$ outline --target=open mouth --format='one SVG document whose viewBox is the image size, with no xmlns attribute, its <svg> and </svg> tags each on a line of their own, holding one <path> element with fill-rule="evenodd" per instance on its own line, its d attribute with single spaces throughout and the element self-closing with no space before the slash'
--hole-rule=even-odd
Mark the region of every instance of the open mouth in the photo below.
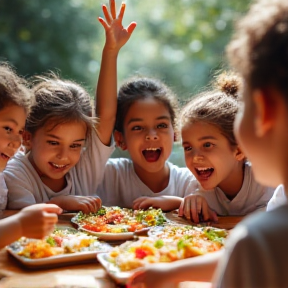
<svg viewBox="0 0 288 288">
<path fill-rule="evenodd" d="M 68 166 L 70 165 L 60 165 L 55 163 L 49 162 L 49 163 L 52 167 L 60 170 L 63 170 Z"/>
<path fill-rule="evenodd" d="M 200 176 L 203 180 L 203 178 L 207 179 L 211 176 L 214 171 L 214 168 L 213 168 L 207 167 L 209 168 L 195 168 L 195 170 L 198 176 Z"/>
<path fill-rule="evenodd" d="M 3 153 L 1 153 L 1 158 L 7 161 L 11 158 L 10 157 Z"/>
<path fill-rule="evenodd" d="M 156 162 L 159 158 L 162 152 L 162 148 L 146 148 L 146 149 L 142 151 L 142 153 L 145 158 L 147 162 Z"/>
</svg>

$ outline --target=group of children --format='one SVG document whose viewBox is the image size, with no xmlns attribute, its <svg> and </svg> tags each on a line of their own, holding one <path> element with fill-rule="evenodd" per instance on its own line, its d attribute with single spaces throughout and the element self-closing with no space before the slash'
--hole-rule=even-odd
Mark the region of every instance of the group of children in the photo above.
<svg viewBox="0 0 288 288">
<path fill-rule="evenodd" d="M 97 87 L 94 118 L 89 94 L 79 84 L 50 75 L 39 77 L 31 89 L 26 88 L 26 82 L 16 75 L 9 66 L 2 64 L 0 71 L 0 115 L 1 183 L 0 204 L 2 209 L 22 209 L 18 214 L 0 221 L 0 247 L 22 236 L 40 238 L 51 232 L 57 220 L 57 215 L 63 211 L 96 212 L 102 205 L 146 209 L 151 206 L 166 211 L 179 209 L 179 214 L 197 223 L 202 219 L 217 221 L 217 215 L 246 215 L 257 210 L 265 210 L 276 186 L 282 183 L 286 186 L 286 158 L 287 137 L 285 133 L 288 121 L 287 86 L 287 67 L 288 5 L 279 0 L 259 0 L 240 23 L 234 38 L 228 48 L 231 62 L 240 75 L 231 72 L 223 73 L 216 78 L 214 85 L 202 93 L 193 97 L 179 112 L 177 98 L 168 86 L 161 81 L 146 77 L 132 77 L 122 84 L 117 93 L 117 58 L 120 50 L 129 39 L 136 26 L 135 22 L 130 23 L 127 28 L 121 26 L 126 4 L 122 4 L 117 16 L 115 0 L 110 0 L 110 7 L 102 6 L 104 18 L 99 18 L 106 35 Z M 157 288 L 169 283 L 190 280 L 210 280 L 221 257 L 215 282 L 217 287 L 282 287 L 287 279 L 278 260 L 284 257 L 286 227 L 285 218 L 287 206 L 270 204 L 280 207 L 271 212 L 258 213 L 235 229 L 229 238 L 225 252 L 215 253 L 213 257 L 196 260 L 149 267 L 131 279 L 131 287 L 137 287 L 138 283 L 145 283 L 147 287 L 157 279 Z M 168 161 L 179 128 L 187 168 L 179 168 Z M 130 158 L 109 159 L 115 145 L 129 152 Z M 13 225 L 18 233 L 8 236 L 5 232 Z M 280 186 L 282 192 L 279 203 L 285 202 L 284 187 Z M 256 266 L 260 267 L 259 274 L 250 272 Z M 284 240 L 278 244 L 282 232 Z M 23 151 L 18 151 L 22 143 Z"/>
</svg>

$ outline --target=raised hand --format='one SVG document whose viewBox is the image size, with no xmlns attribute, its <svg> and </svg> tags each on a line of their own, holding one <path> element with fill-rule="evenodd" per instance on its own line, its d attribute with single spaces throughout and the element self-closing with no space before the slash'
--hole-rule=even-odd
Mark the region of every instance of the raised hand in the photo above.
<svg viewBox="0 0 288 288">
<path fill-rule="evenodd" d="M 103 3 L 102 8 L 104 14 L 105 20 L 101 17 L 98 17 L 99 22 L 101 23 L 105 30 L 106 35 L 106 39 L 105 48 L 108 49 L 115 49 L 119 50 L 129 39 L 136 26 L 136 22 L 131 22 L 126 29 L 122 24 L 122 20 L 125 12 L 126 4 L 122 2 L 118 18 L 116 15 L 116 7 L 115 0 L 109 0 L 109 5 L 110 9 Z"/>
<path fill-rule="evenodd" d="M 211 209 L 209 207 L 205 198 L 199 195 L 187 195 L 183 200 L 179 208 L 179 216 L 184 216 L 194 222 L 198 224 L 200 220 L 199 217 L 200 214 L 202 216 L 204 221 L 210 220 L 215 221 L 219 220 L 218 219 L 216 213 Z"/>
</svg>

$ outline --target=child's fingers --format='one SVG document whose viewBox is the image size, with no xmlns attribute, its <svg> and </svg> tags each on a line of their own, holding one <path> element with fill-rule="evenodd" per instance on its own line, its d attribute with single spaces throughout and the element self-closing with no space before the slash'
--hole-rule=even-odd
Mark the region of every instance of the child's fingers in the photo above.
<svg viewBox="0 0 288 288">
<path fill-rule="evenodd" d="M 218 220 L 217 213 L 214 211 L 210 209 L 209 208 L 210 219 L 215 222 L 219 221 Z"/>
<path fill-rule="evenodd" d="M 183 215 L 183 208 L 185 203 L 185 199 L 183 200 L 182 201 L 179 208 L 178 212 L 178 216 L 182 217 Z"/>
<path fill-rule="evenodd" d="M 113 19 L 112 18 L 110 15 L 110 14 L 106 5 L 104 3 L 102 6 L 102 10 L 105 18 L 108 24 L 110 25 Z"/>
<path fill-rule="evenodd" d="M 191 202 L 191 210 L 192 218 L 193 222 L 198 223 L 199 221 L 197 206 L 197 197 L 195 200 L 195 197 L 192 201 L 191 199 L 192 204 Z"/>
<path fill-rule="evenodd" d="M 184 210 L 184 214 L 187 219 L 190 219 L 191 217 L 191 200 L 189 199 L 188 198 L 186 202 L 185 200 Z"/>
<path fill-rule="evenodd" d="M 118 18 L 122 21 L 124 14 L 126 6 L 126 4 L 124 3 L 122 3 L 121 6 Z"/>
<path fill-rule="evenodd" d="M 50 213 L 61 214 L 63 211 L 63 209 L 58 206 L 54 204 L 45 204 L 45 206 L 43 206 L 43 211 Z"/>
<path fill-rule="evenodd" d="M 210 217 L 209 209 L 208 205 L 206 201 L 203 201 L 202 206 L 202 212 L 203 220 L 206 221 L 211 218 Z"/>
<path fill-rule="evenodd" d="M 115 0 L 109 0 L 110 11 L 112 16 L 112 19 L 116 19 L 116 7 Z"/>
<path fill-rule="evenodd" d="M 203 202 L 201 197 L 196 197 L 196 208 L 197 214 L 200 214 L 202 210 L 202 202 Z"/>
<path fill-rule="evenodd" d="M 99 17 L 98 16 L 98 20 L 102 25 L 105 30 L 108 30 L 109 28 L 108 24 L 107 24 L 103 18 Z"/>
<path fill-rule="evenodd" d="M 132 33 L 136 27 L 137 25 L 137 23 L 135 22 L 131 22 L 127 28 L 128 29 L 126 29 L 129 34 L 133 34 Z"/>
</svg>

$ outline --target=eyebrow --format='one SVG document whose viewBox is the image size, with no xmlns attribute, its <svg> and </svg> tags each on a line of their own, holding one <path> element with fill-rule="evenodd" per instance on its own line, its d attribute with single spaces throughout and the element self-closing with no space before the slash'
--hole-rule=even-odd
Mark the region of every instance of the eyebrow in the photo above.
<svg viewBox="0 0 288 288">
<path fill-rule="evenodd" d="M 213 136 L 204 136 L 202 137 L 196 140 L 199 140 L 197 141 L 210 140 L 219 140 L 215 137 Z M 191 144 L 187 141 L 185 141 L 181 143 L 183 144 L 181 145 L 187 144 Z"/>
<path fill-rule="evenodd" d="M 134 122 L 145 121 L 141 118 L 133 118 L 129 120 L 127 124 L 129 125 L 129 124 Z M 157 120 L 170 120 L 172 119 L 168 116 L 160 116 L 155 119 Z"/>
<path fill-rule="evenodd" d="M 55 135 L 51 134 L 47 134 L 47 136 L 48 136 L 55 139 L 60 140 L 61 140 L 61 138 Z M 78 140 L 73 140 L 73 142 L 77 142 L 84 141 L 87 139 L 76 139 Z"/>
</svg>

